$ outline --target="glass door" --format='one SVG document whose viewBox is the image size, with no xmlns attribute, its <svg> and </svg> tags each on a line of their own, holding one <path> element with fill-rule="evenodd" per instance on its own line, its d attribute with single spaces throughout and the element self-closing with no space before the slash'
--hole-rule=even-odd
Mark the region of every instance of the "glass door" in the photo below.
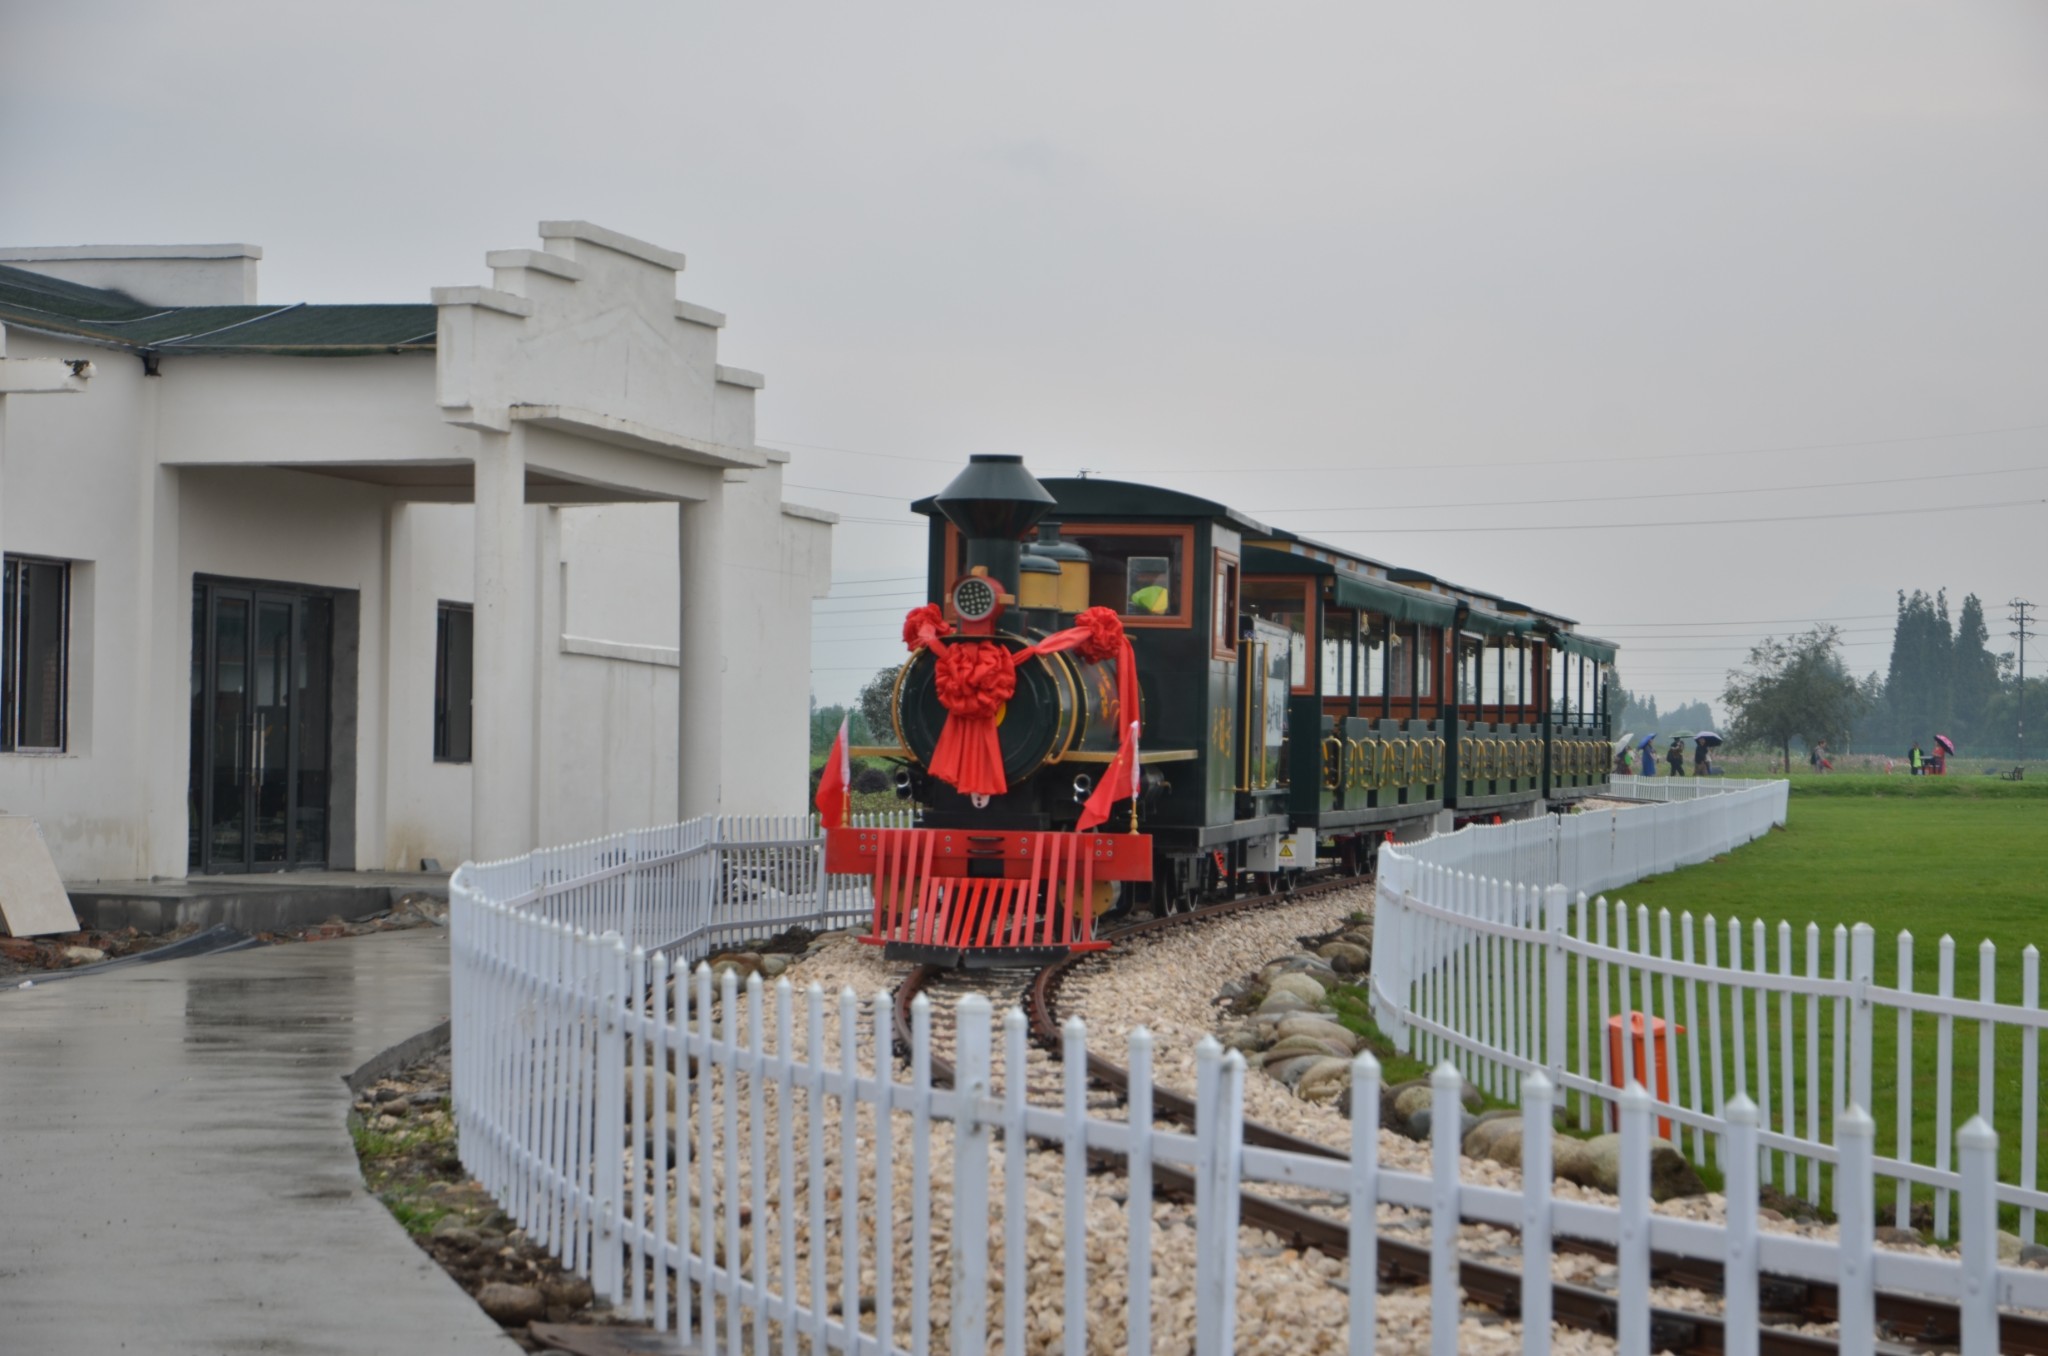
<svg viewBox="0 0 2048 1356">
<path fill-rule="evenodd" d="M 201 581 L 195 586 L 194 701 L 191 800 L 190 868 L 200 873 L 268 871 L 326 865 L 332 600 L 306 591 Z"/>
</svg>

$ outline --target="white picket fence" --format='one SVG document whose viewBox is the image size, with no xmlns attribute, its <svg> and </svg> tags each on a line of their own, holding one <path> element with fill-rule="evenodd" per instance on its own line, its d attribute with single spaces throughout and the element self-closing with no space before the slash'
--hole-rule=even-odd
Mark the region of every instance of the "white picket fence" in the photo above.
<svg viewBox="0 0 2048 1356">
<path fill-rule="evenodd" d="M 1756 1163 L 1771 1139 L 1747 1097 L 1721 1107 L 1731 1224 L 1726 1229 L 1651 1212 L 1647 1153 L 1657 1110 L 1639 1088 L 1619 1098 L 1624 1170 L 1617 1208 L 1551 1196 L 1549 1089 L 1540 1067 L 1520 1067 L 1528 1170 L 1521 1193 L 1460 1182 L 1457 1139 L 1438 1140 L 1428 1177 L 1380 1167 L 1375 1062 L 1356 1061 L 1350 1159 L 1305 1157 L 1243 1145 L 1243 1059 L 1205 1040 L 1197 1055 L 1197 1133 L 1163 1133 L 1152 1126 L 1152 1038 L 1132 1033 L 1127 1121 L 1088 1114 L 1082 1023 L 1067 1023 L 1061 1105 L 1026 1104 L 1024 1015 L 994 1016 L 977 996 L 959 1004 L 955 1091 L 932 1086 L 929 1006 L 918 1000 L 907 1080 L 892 1059 L 889 997 L 735 984 L 686 967 L 707 946 L 795 918 L 815 926 L 854 915 L 853 893 L 822 877 L 796 821 L 738 824 L 701 822 L 458 871 L 451 883 L 453 1092 L 463 1161 L 519 1224 L 613 1302 L 707 1351 L 901 1353 L 1118 1349 L 1222 1356 L 1236 1347 L 1240 1280 L 1253 1290 L 1271 1262 L 1245 1257 L 1236 1212 L 1243 1183 L 1319 1191 L 1349 1223 L 1348 1290 L 1327 1290 L 1330 1312 L 1291 1315 L 1291 1321 L 1345 1326 L 1350 1352 L 1375 1349 L 1379 1208 L 1427 1212 L 1432 1263 L 1430 1350 L 1459 1350 L 1458 1224 L 1462 1220 L 1521 1230 L 1523 1257 L 1549 1260 L 1555 1239 L 1598 1241 L 1619 1249 L 1619 1350 L 1649 1352 L 1651 1250 L 1726 1263 L 1729 1351 L 1756 1351 L 1759 1273 L 1840 1284 L 1843 1351 L 1872 1351 L 1874 1288 L 1914 1291 L 1961 1305 L 1964 1353 L 1996 1352 L 2000 1305 L 2048 1309 L 2048 1273 L 1996 1266 L 1996 1135 L 1975 1121 L 1959 1137 L 1962 1247 L 1959 1260 L 1875 1249 L 1873 1134 L 1867 1118 L 1845 1113 L 1837 1195 L 1844 1245 L 1758 1231 Z M 1521 1300 L 1528 1352 L 1550 1349 L 1549 1271 L 1534 1268 Z M 1184 1168 L 1197 1182 L 1191 1221 L 1154 1197 L 1155 1165 Z M 1458 1126 L 1460 1074 L 1446 1063 L 1432 1081 L 1436 1125 Z M 1030 1204 L 1023 1154 L 1054 1154 L 1035 1187 L 1057 1197 L 1057 1211 Z M 1090 1149 L 1129 1156 L 1121 1178 L 1090 1177 Z M 1120 1261 L 1089 1261 L 1106 1228 L 1123 1242 Z M 1443 921 L 1416 899 L 1406 927 Z M 813 896 L 797 897 L 807 850 Z"/>
<path fill-rule="evenodd" d="M 2019 1157 L 1999 1175 L 1998 1200 L 2016 1209 L 2020 1239 L 2034 1243 L 2048 1198 L 2039 1188 L 2040 967 L 2034 946 L 2022 952 L 2019 1004 L 1997 1002 L 1997 953 L 1989 941 L 1979 948 L 1977 998 L 1958 996 L 1954 940 L 1941 937 L 1933 993 L 1915 991 L 1913 934 L 1898 934 L 1894 985 L 1876 982 L 1876 933 L 1866 925 L 1822 928 L 1634 907 L 1597 893 L 1723 852 L 1784 821 L 1786 783 L 1773 781 L 1670 804 L 1474 828 L 1381 852 L 1373 994 L 1378 1021 L 1405 1050 L 1452 1061 L 1489 1091 L 1512 1100 L 1525 1076 L 1540 1071 L 1576 1108 L 1581 1127 L 1611 1122 L 1624 1084 L 1637 1080 L 1654 1092 L 1660 1123 L 1696 1163 L 1727 1165 L 1725 1108 L 1735 1096 L 1750 1096 L 1759 1108 L 1763 1182 L 1820 1204 L 1840 1156 L 1839 1117 L 1851 1103 L 1875 1115 L 1887 1153 L 1877 1158 L 1899 1227 L 1911 1225 L 1914 1186 L 1930 1196 L 1933 1235 L 1952 1238 L 1951 1194 L 1961 1187 L 1954 1122 L 1968 1113 L 2018 1139 Z M 1975 1023 L 1979 1043 L 1974 1072 L 1954 1058 L 1955 1022 Z M 1930 1097 L 1916 1089 L 1915 1054 L 1931 1037 L 1936 1057 Z M 1892 1035 L 1889 1067 L 1880 1067 L 1879 1031 Z"/>
<path fill-rule="evenodd" d="M 1616 775 L 1610 779 L 1607 793 L 1614 798 L 1649 801 L 1681 801 L 1763 787 L 1787 785 L 1780 779 L 1743 779 L 1720 777 L 1695 778 L 1662 776 L 1652 777 Z"/>
</svg>

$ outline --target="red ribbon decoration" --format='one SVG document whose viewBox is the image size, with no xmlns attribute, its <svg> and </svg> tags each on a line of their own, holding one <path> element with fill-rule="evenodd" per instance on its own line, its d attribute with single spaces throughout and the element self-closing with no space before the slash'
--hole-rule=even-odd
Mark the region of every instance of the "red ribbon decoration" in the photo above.
<svg viewBox="0 0 2048 1356">
<path fill-rule="evenodd" d="M 1100 663 L 1114 656 L 1118 660 L 1119 725 L 1126 728 L 1138 713 L 1138 690 L 1134 656 L 1120 616 L 1106 607 L 1093 607 L 1079 614 L 1076 625 L 1011 654 L 995 642 L 979 641 L 940 646 L 937 642 L 954 631 L 933 603 L 910 610 L 904 622 L 903 637 L 908 650 L 934 649 L 936 694 L 949 715 L 933 753 L 930 771 L 965 795 L 999 795 L 1007 790 L 995 717 L 1016 692 L 1015 669 L 1032 657 L 1074 650 L 1084 662 Z M 1129 769 L 1124 768 L 1123 783 L 1129 785 Z"/>
</svg>

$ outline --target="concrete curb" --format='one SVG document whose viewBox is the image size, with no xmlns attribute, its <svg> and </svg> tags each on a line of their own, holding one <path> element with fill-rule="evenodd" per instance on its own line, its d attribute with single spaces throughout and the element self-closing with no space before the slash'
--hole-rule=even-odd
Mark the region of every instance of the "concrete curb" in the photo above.
<svg viewBox="0 0 2048 1356">
<path fill-rule="evenodd" d="M 451 1038 L 451 1022 L 445 1019 L 436 1025 L 381 1051 L 342 1079 L 354 1095 L 359 1095 L 372 1084 L 394 1072 L 449 1047 Z"/>
</svg>

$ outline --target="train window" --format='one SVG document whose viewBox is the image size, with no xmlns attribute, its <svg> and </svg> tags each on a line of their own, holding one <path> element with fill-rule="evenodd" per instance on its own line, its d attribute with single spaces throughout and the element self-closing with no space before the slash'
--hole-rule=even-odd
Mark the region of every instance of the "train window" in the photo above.
<svg viewBox="0 0 2048 1356">
<path fill-rule="evenodd" d="M 1476 653 L 1479 668 L 1478 699 L 1482 706 L 1499 706 L 1502 700 L 1501 666 L 1504 650 L 1496 643 L 1481 647 Z"/>
<path fill-rule="evenodd" d="M 1213 601 L 1214 624 L 1212 631 L 1212 655 L 1219 658 L 1235 658 L 1237 651 L 1237 636 L 1240 612 L 1239 581 L 1239 559 L 1218 549 L 1215 553 Z M 1134 559 L 1133 570 L 1139 562 Z"/>
<path fill-rule="evenodd" d="M 1413 648 L 1408 638 L 1396 631 L 1391 640 L 1388 665 L 1389 675 L 1389 696 L 1407 698 L 1414 696 L 1414 682 Z"/>
<path fill-rule="evenodd" d="M 1300 693 L 1312 692 L 1310 669 L 1311 613 L 1312 582 L 1300 579 L 1245 578 L 1240 586 L 1243 611 L 1287 627 L 1293 634 L 1291 653 L 1291 689 Z M 1326 695 L 1334 695 L 1334 690 L 1326 683 L 1324 689 Z M 1334 615 L 1330 623 L 1334 629 L 1338 624 Z"/>
<path fill-rule="evenodd" d="M 1070 526 L 1062 530 L 1062 538 L 1091 552 L 1089 605 L 1109 607 L 1133 626 L 1186 626 L 1190 616 L 1184 575 L 1186 562 L 1192 553 L 1192 527 L 1077 529 Z"/>
<path fill-rule="evenodd" d="M 1352 696 L 1356 657 L 1354 651 L 1355 641 L 1352 635 L 1338 632 L 1334 626 L 1322 637 L 1321 652 L 1322 690 L 1325 698 Z"/>
</svg>

